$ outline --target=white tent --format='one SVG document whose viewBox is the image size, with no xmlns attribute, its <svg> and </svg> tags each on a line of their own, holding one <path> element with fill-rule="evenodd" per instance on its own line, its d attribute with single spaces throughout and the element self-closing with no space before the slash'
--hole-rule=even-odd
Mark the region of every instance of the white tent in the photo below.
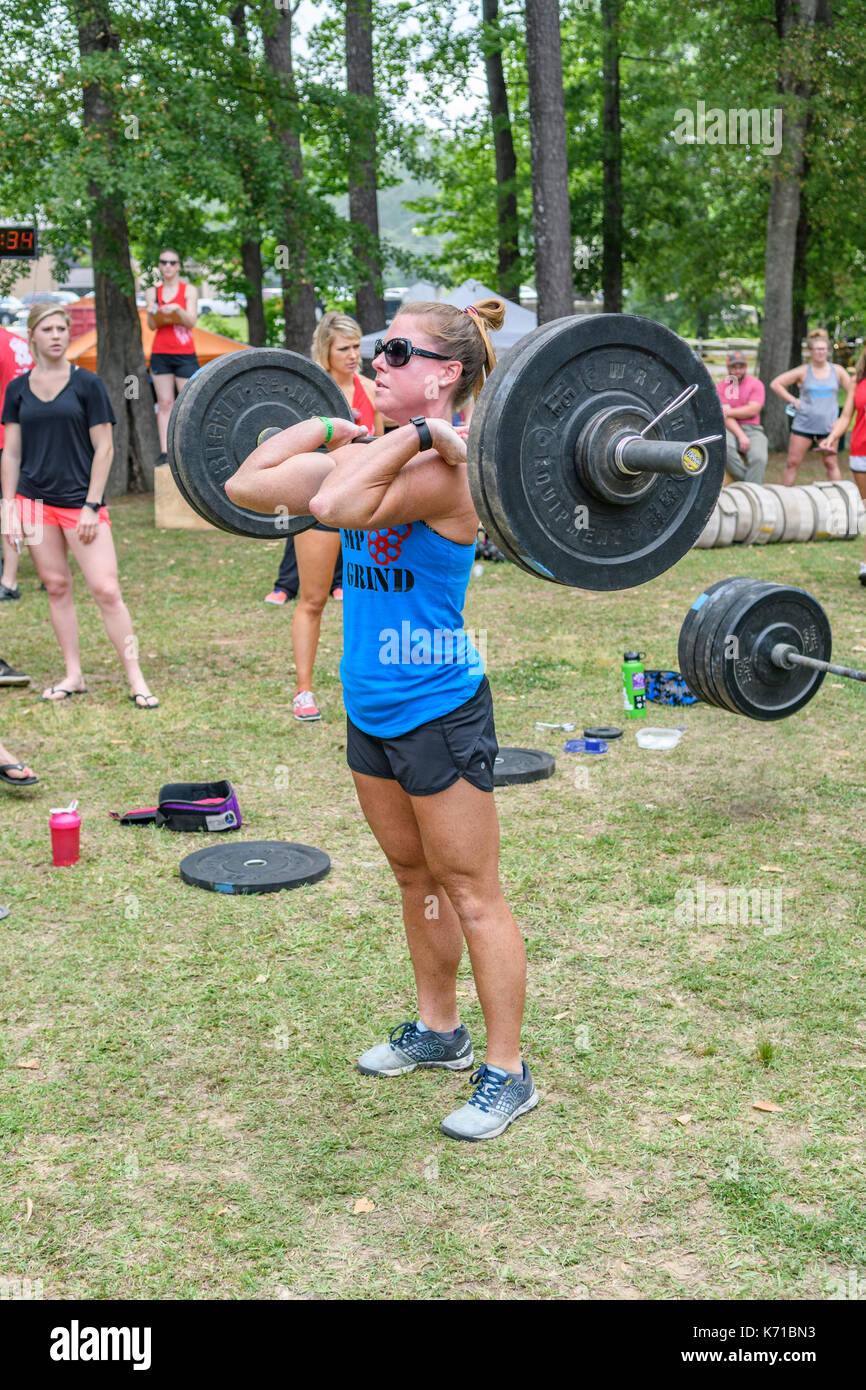
<svg viewBox="0 0 866 1390">
<path fill-rule="evenodd" d="M 455 290 L 447 294 L 425 282 L 419 282 L 409 288 L 403 298 L 403 304 L 418 300 L 436 300 L 462 308 L 476 301 L 493 297 L 502 298 L 496 292 L 474 279 L 468 279 Z M 505 300 L 506 312 L 503 328 L 492 336 L 494 347 L 499 354 L 511 347 L 537 326 L 536 314 L 509 300 Z M 368 360 L 372 359 L 375 339 L 387 337 L 389 330 L 383 328 L 377 332 L 365 335 L 362 339 L 362 356 Z"/>
</svg>

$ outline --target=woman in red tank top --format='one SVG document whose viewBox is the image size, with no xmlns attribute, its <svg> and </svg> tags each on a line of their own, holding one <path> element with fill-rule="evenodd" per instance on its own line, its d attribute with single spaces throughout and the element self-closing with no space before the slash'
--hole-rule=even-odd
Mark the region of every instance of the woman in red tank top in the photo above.
<svg viewBox="0 0 866 1390">
<path fill-rule="evenodd" d="M 146 295 L 148 327 L 156 331 L 151 350 L 150 368 L 157 397 L 157 419 L 161 452 L 157 464 L 166 464 L 167 432 L 168 422 L 175 399 L 187 381 L 199 368 L 195 349 L 193 331 L 197 316 L 198 293 L 195 287 L 179 278 L 180 259 L 177 252 L 169 247 L 160 252 L 159 267 L 162 283 L 155 288 L 147 288 Z"/>
<path fill-rule="evenodd" d="M 293 715 L 304 722 L 321 718 L 311 689 L 314 659 L 318 643 L 322 613 L 330 590 L 336 598 L 342 598 L 341 573 L 334 573 L 340 557 L 340 535 L 338 530 L 317 523 L 315 527 L 288 539 L 277 583 L 266 602 L 284 603 L 288 597 L 293 554 L 297 559 L 299 601 L 293 620 L 292 640 L 296 671 L 297 690 L 293 700 Z M 368 433 L 381 435 L 384 431 L 382 418 L 373 405 L 374 383 L 356 373 L 361 360 L 361 327 L 350 316 L 328 311 L 317 325 L 311 348 L 312 358 L 328 372 L 343 392 L 358 422 L 367 428 Z"/>
<path fill-rule="evenodd" d="M 866 347 L 861 352 L 854 369 L 855 384 L 853 394 L 849 393 L 842 411 L 826 439 L 821 441 L 821 445 L 835 450 L 836 444 L 847 432 L 852 419 L 857 416 L 850 442 L 849 464 L 853 478 L 862 499 L 866 502 Z M 859 562 L 859 582 L 866 587 L 866 559 Z"/>
</svg>

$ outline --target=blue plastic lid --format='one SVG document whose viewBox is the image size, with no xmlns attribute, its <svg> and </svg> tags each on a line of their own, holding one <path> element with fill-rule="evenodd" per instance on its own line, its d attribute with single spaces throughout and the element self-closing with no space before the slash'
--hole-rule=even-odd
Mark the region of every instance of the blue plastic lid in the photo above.
<svg viewBox="0 0 866 1390">
<path fill-rule="evenodd" d="M 575 753 L 602 754 L 607 753 L 609 744 L 604 740 L 590 737 L 568 740 L 564 745 L 564 751 Z"/>
</svg>

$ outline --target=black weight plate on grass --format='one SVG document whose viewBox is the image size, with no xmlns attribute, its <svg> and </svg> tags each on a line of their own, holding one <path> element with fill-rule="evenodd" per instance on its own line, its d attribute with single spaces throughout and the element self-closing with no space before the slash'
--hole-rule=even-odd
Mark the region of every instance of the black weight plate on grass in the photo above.
<svg viewBox="0 0 866 1390">
<path fill-rule="evenodd" d="M 706 630 L 717 621 L 718 612 L 725 599 L 744 582 L 741 578 L 728 578 L 716 582 L 698 595 L 685 617 L 680 632 L 678 642 L 678 663 L 680 671 L 688 687 L 701 699 L 710 704 L 717 704 L 716 698 L 710 693 L 704 680 L 705 670 L 700 655 L 704 646 Z"/>
<path fill-rule="evenodd" d="M 467 445 L 470 487 L 481 518 L 533 572 L 556 582 L 597 590 L 621 589 L 648 581 L 676 563 L 700 535 L 713 508 L 724 474 L 724 425 L 719 398 L 707 370 L 684 341 L 665 327 L 632 315 L 602 315 L 563 318 L 534 331 L 498 364 L 482 391 L 471 422 Z M 601 412 L 616 409 L 631 421 L 649 421 L 686 386 L 698 383 L 696 395 L 650 431 L 648 437 L 687 441 L 717 433 L 721 439 L 708 446 L 709 464 L 699 476 L 655 475 L 645 493 L 624 503 L 602 500 L 586 484 L 575 463 L 576 446 L 586 426 Z"/>
<path fill-rule="evenodd" d="M 495 761 L 494 770 L 494 786 L 500 786 L 532 782 L 552 777 L 555 770 L 555 760 L 551 755 L 540 750 L 512 747 L 505 747 L 500 749 Z"/>
<path fill-rule="evenodd" d="M 779 642 L 792 646 L 799 652 L 823 661 L 831 661 L 832 635 L 827 615 L 818 600 L 802 589 L 778 585 L 768 585 L 731 617 L 730 632 L 737 642 L 736 660 L 725 659 L 724 654 L 714 650 L 713 663 L 716 686 L 723 686 L 732 709 L 750 718 L 767 721 L 788 717 L 809 702 L 817 692 L 825 677 L 825 672 L 801 666 L 785 669 L 775 666 L 769 658 L 773 647 Z"/>
<path fill-rule="evenodd" d="M 180 862 L 180 875 L 185 882 L 202 888 L 227 894 L 248 894 L 273 892 L 314 883 L 325 877 L 331 868 L 329 856 L 316 848 L 296 843 L 265 841 L 214 845 L 190 854 Z"/>
<path fill-rule="evenodd" d="M 194 375 L 176 402 L 177 420 L 171 435 L 169 462 L 183 492 L 212 524 L 239 535 L 275 539 L 300 532 L 316 524 L 311 516 L 259 514 L 230 502 L 223 485 L 257 446 L 258 435 L 268 426 L 283 429 L 316 415 L 352 419 L 351 409 L 341 390 L 322 368 L 303 356 L 283 349 L 260 348 L 237 351 L 214 360 Z"/>
<path fill-rule="evenodd" d="M 616 726 L 591 726 L 584 729 L 583 732 L 585 738 L 596 738 L 608 741 L 612 741 L 621 738 L 624 730 Z"/>
</svg>

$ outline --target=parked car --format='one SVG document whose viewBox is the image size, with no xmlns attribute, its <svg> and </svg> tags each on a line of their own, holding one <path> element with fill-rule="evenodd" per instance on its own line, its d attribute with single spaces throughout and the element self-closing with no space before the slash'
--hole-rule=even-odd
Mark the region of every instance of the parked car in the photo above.
<svg viewBox="0 0 866 1390">
<path fill-rule="evenodd" d="M 23 307 L 20 299 L 14 296 L 0 297 L 0 324 L 7 325 L 11 323 L 14 319 L 19 310 Z"/>
<path fill-rule="evenodd" d="M 244 310 L 241 295 L 230 299 L 200 299 L 198 305 L 199 314 L 213 314 L 225 317 L 235 317 L 241 315 Z"/>
<path fill-rule="evenodd" d="M 52 301 L 57 303 L 66 304 L 77 301 L 80 297 L 79 295 L 68 291 L 44 291 L 31 293 L 22 297 L 21 303 L 29 307 L 36 303 Z"/>
</svg>

